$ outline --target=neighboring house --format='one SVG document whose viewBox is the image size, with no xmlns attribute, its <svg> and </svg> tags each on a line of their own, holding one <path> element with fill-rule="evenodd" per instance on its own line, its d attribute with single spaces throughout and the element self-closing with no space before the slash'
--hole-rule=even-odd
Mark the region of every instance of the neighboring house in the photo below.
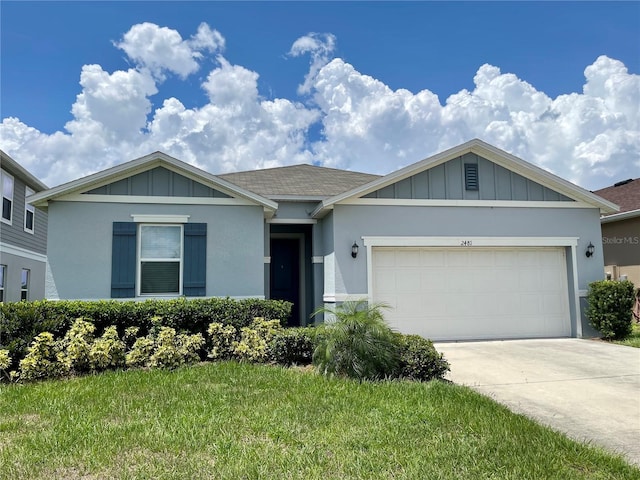
<svg viewBox="0 0 640 480">
<path fill-rule="evenodd" d="M 594 193 L 620 206 L 620 213 L 606 214 L 601 218 L 602 230 L 602 240 L 604 251 L 604 261 L 606 276 L 615 279 L 627 279 L 633 282 L 636 286 L 640 288 L 640 177 L 619 182 L 609 187 L 599 190 Z"/>
<path fill-rule="evenodd" d="M 44 283 L 46 262 L 47 224 L 47 212 L 37 210 L 29 201 L 29 196 L 49 188 L 32 175 L 4 152 L 0 150 L 0 157 L 2 208 L 0 223 L 0 302 L 43 299 L 45 295 Z"/>
<path fill-rule="evenodd" d="M 601 247 L 587 258 L 587 247 L 600 239 L 600 214 L 616 212 L 616 205 L 480 140 L 473 140 L 382 177 L 306 165 L 227 174 L 216 176 L 158 152 L 34 195 L 33 203 L 49 212 L 47 298 L 85 299 L 213 296 L 282 298 L 294 301 L 295 310 L 288 324 L 297 325 L 315 322 L 309 317 L 316 308 L 362 298 L 388 304 L 387 320 L 398 330 L 440 340 L 499 338 L 583 336 L 591 334 L 584 316 L 584 297 L 588 283 L 602 278 L 603 259 Z"/>
</svg>

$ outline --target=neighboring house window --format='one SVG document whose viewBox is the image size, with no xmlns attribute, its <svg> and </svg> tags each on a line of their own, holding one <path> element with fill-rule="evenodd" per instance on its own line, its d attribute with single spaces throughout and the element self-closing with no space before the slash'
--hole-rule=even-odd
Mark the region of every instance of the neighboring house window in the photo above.
<svg viewBox="0 0 640 480">
<path fill-rule="evenodd" d="M 25 219 L 24 230 L 29 233 L 34 233 L 35 210 L 34 206 L 25 201 Z M 27 187 L 25 189 L 25 199 L 31 195 L 35 193 L 31 188 Z"/>
<path fill-rule="evenodd" d="M 30 270 L 26 269 L 22 269 L 21 274 L 21 300 L 28 300 L 29 294 L 29 286 L 30 274 Z"/>
<path fill-rule="evenodd" d="M 4 302 L 5 293 L 6 275 L 6 265 L 0 265 L 0 303 Z"/>
<path fill-rule="evenodd" d="M 13 199 L 14 183 L 14 178 L 6 172 L 2 171 L 1 176 L 2 184 L 2 214 L 1 218 L 3 222 L 11 224 L 12 216 Z"/>
<path fill-rule="evenodd" d="M 177 295 L 181 294 L 182 250 L 182 225 L 140 225 L 139 260 L 139 295 L 160 295 L 169 294 Z"/>
<path fill-rule="evenodd" d="M 164 224 L 150 224 L 130 222 L 113 222 L 112 249 L 111 298 L 132 298 L 138 295 L 182 295 L 190 297 L 206 295 L 206 275 L 207 257 L 206 253 L 207 227 L 206 223 Z"/>
</svg>

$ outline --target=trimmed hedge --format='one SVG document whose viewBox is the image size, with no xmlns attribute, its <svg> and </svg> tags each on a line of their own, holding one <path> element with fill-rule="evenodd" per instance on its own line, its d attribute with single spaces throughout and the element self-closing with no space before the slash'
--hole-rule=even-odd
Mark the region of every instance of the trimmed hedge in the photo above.
<svg viewBox="0 0 640 480">
<path fill-rule="evenodd" d="M 110 300 L 100 301 L 46 301 L 0 303 L 0 348 L 9 350 L 14 368 L 27 353 L 27 349 L 37 335 L 43 332 L 50 332 L 57 339 L 63 337 L 77 318 L 89 318 L 96 327 L 95 334 L 100 337 L 108 326 L 114 325 L 121 336 L 127 327 L 139 327 L 138 336 L 147 335 L 153 328 L 170 327 L 178 331 L 186 331 L 193 334 L 199 333 L 206 337 L 207 329 L 211 322 L 233 325 L 237 330 L 250 325 L 255 317 L 261 317 L 267 320 L 289 318 L 292 304 L 284 301 L 255 299 L 235 300 L 228 298 L 188 299 L 181 298 L 169 300 L 123 301 Z"/>
<path fill-rule="evenodd" d="M 602 334 L 604 339 L 622 339 L 630 335 L 632 331 L 632 311 L 635 299 L 634 284 L 629 280 L 621 281 L 604 280 L 590 283 L 587 296 L 588 302 L 587 316 L 591 325 Z"/>
</svg>

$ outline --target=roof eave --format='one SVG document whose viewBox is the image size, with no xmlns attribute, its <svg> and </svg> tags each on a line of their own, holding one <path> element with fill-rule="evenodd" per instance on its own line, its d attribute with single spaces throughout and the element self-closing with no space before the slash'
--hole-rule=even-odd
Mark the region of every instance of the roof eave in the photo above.
<svg viewBox="0 0 640 480">
<path fill-rule="evenodd" d="M 633 210 L 606 216 L 601 217 L 601 224 L 611 223 L 613 222 L 625 220 L 633 218 L 640 217 L 640 209 Z"/>
<path fill-rule="evenodd" d="M 22 177 L 28 180 L 28 185 L 36 187 L 40 191 L 50 188 L 27 170 L 23 167 L 4 151 L 0 149 L 0 157 L 3 163 L 7 163 L 14 170 L 18 171 Z"/>
</svg>

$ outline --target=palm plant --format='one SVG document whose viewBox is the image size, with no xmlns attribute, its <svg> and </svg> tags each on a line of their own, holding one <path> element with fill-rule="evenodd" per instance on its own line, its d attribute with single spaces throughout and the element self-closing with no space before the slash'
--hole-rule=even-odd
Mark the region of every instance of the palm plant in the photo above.
<svg viewBox="0 0 640 480">
<path fill-rule="evenodd" d="M 353 302 L 346 302 L 334 309 L 322 307 L 313 314 L 324 313 L 334 317 L 336 321 L 326 322 L 320 326 L 317 335 L 317 345 L 313 354 L 313 363 L 319 372 L 325 375 L 342 375 L 362 380 L 383 378 L 395 372 L 399 361 L 399 345 L 393 331 L 385 322 L 382 309 L 388 307 L 383 304 L 369 304 L 365 299 Z"/>
</svg>

